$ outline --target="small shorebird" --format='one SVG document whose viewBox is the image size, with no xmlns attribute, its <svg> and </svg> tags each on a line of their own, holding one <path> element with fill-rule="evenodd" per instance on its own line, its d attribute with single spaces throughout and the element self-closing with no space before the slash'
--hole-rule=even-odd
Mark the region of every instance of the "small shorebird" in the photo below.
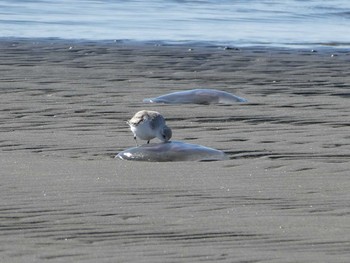
<svg viewBox="0 0 350 263">
<path fill-rule="evenodd" d="M 165 119 L 159 112 L 143 110 L 138 112 L 127 122 L 130 128 L 133 133 L 137 146 L 137 138 L 142 140 L 146 140 L 148 144 L 152 138 L 156 137 L 162 141 L 166 142 L 172 137 L 172 132 L 170 128 L 165 124 Z"/>
</svg>

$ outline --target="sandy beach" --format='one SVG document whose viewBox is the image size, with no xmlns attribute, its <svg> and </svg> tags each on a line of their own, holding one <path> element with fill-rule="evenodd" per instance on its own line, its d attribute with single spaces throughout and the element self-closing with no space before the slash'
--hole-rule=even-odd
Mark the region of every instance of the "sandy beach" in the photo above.
<svg viewBox="0 0 350 263">
<path fill-rule="evenodd" d="M 0 41 L 0 177 L 0 262 L 267 262 L 348 262 L 350 255 L 350 231 L 349 227 L 350 201 L 350 110 L 349 105 L 350 51 L 330 48 L 313 51 L 309 49 L 255 48 L 232 48 L 176 45 L 172 46 L 144 44 L 47 40 L 9 40 Z M 132 134 L 125 121 L 142 109 L 156 110 L 163 114 L 173 131 L 173 140 L 203 145 L 225 151 L 230 160 L 214 162 L 170 162 L 158 163 L 115 160 L 116 153 L 135 145 Z M 248 103 L 229 105 L 167 105 L 142 103 L 142 99 L 194 88 L 220 89 L 248 99 Z"/>
</svg>

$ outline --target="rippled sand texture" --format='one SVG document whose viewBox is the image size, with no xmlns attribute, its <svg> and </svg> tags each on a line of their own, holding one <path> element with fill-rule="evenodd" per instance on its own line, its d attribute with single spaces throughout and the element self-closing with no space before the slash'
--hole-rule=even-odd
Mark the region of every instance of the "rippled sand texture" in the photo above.
<svg viewBox="0 0 350 263">
<path fill-rule="evenodd" d="M 350 189 L 349 172 L 350 110 L 349 106 L 350 54 L 342 51 L 329 51 L 249 49 L 240 50 L 183 46 L 173 47 L 111 44 L 17 41 L 2 41 L 0 45 L 1 69 L 0 82 L 0 162 L 1 172 L 0 195 L 0 262 L 221 262 L 347 262 L 350 257 L 349 213 Z M 162 113 L 173 130 L 173 139 L 224 150 L 231 158 L 225 161 L 160 163 L 130 162 L 112 159 L 117 153 L 135 144 L 126 122 L 139 109 L 152 109 Z M 230 105 L 157 105 L 143 104 L 141 99 L 175 91 L 202 87 L 221 89 L 248 99 L 249 103 Z"/>
</svg>

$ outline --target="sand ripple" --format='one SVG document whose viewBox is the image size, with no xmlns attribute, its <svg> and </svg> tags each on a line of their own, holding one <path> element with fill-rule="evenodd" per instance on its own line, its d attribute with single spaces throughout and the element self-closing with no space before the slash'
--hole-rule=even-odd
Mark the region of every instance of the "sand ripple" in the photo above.
<svg viewBox="0 0 350 263">
<path fill-rule="evenodd" d="M 204 261 L 243 262 L 347 262 L 349 255 L 348 219 L 349 215 L 349 137 L 350 113 L 348 100 L 350 79 L 349 54 L 341 50 L 327 50 L 314 53 L 304 50 L 275 50 L 259 49 L 227 50 L 216 48 L 194 47 L 190 53 L 188 47 L 134 46 L 111 44 L 17 41 L 2 41 L 0 45 L 1 61 L 0 117 L 1 129 L 0 147 L 2 172 L 0 189 L 1 257 L 9 262 L 61 260 L 69 261 L 172 262 Z M 174 131 L 173 139 L 223 150 L 231 159 L 213 163 L 144 163 L 115 161 L 115 154 L 134 145 L 132 135 L 125 122 L 133 112 L 143 108 L 156 110 L 168 117 L 167 121 Z M 203 86 L 227 91 L 248 98 L 248 103 L 236 105 L 144 105 L 141 99 L 170 92 Z"/>
</svg>

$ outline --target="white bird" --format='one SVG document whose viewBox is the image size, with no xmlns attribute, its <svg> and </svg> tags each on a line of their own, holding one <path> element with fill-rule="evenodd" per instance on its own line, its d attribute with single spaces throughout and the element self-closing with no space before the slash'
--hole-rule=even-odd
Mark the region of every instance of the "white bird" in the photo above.
<svg viewBox="0 0 350 263">
<path fill-rule="evenodd" d="M 157 138 L 163 142 L 167 142 L 172 136 L 172 130 L 166 125 L 164 117 L 160 113 L 153 111 L 142 110 L 138 112 L 127 122 L 133 134 L 137 145 L 137 138 L 142 140 L 146 140 L 148 144 L 152 138 Z"/>
</svg>

